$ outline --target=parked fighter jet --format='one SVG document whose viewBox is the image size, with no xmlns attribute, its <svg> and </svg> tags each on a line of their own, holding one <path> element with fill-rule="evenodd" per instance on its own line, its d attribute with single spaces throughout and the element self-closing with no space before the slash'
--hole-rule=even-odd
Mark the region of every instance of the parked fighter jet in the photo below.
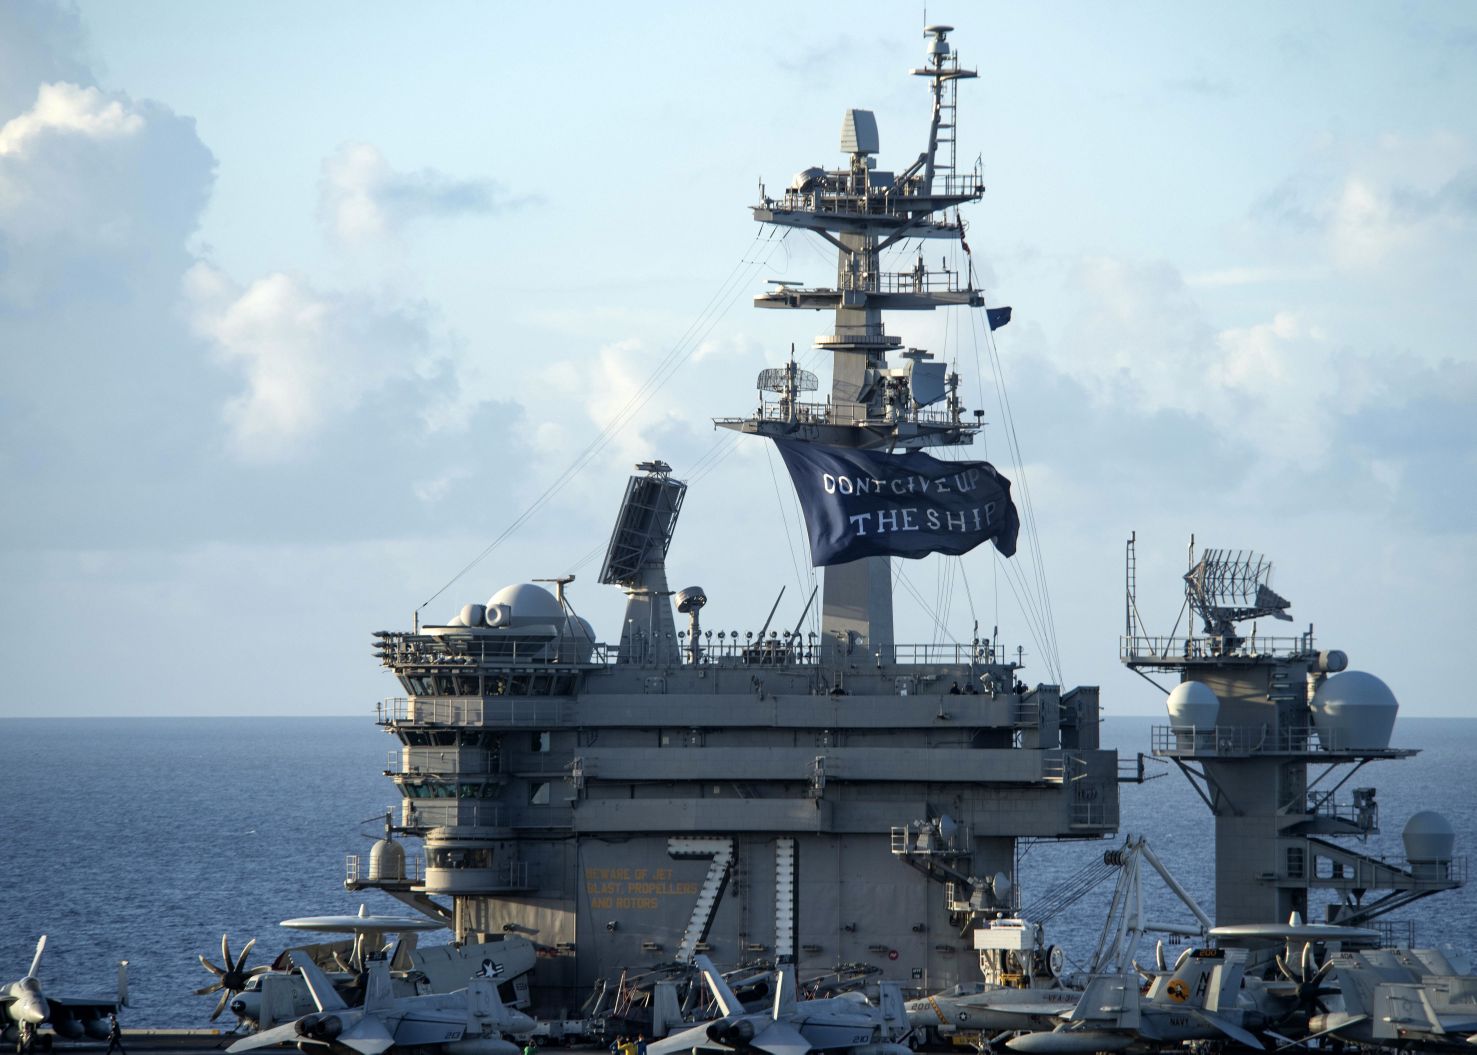
<svg viewBox="0 0 1477 1055">
<path fill-rule="evenodd" d="M 945 1037 L 963 1031 L 982 1031 L 988 1033 L 1027 1031 L 1049 1031 L 1060 1023 L 1062 1014 L 1073 1009 L 1083 994 L 1081 990 L 1066 988 L 1029 988 L 977 987 L 971 991 L 960 988 L 907 1002 L 906 1008 L 910 1023 L 916 1028 L 933 1030 Z"/>
<path fill-rule="evenodd" d="M 1155 1049 L 1185 1041 L 1231 1039 L 1249 1048 L 1264 1049 L 1263 1043 L 1248 1028 L 1261 1028 L 1267 1023 L 1260 1011 L 1239 1006 L 1246 955 L 1244 950 L 1198 949 L 1183 952 L 1172 973 L 1154 975 L 1146 993 L 1141 994 L 1137 975 L 1097 975 L 1089 983 L 1077 1005 L 1063 1015 L 1064 1021 L 1050 1032 L 1025 1033 L 1006 1042 L 1011 1049 L 1031 1055 L 1057 1055 L 1142 1048 Z"/>
<path fill-rule="evenodd" d="M 23 1050 L 29 1047 L 40 1024 L 49 1023 L 58 1035 L 70 1039 L 79 1039 L 85 1035 L 98 1039 L 106 1039 L 109 1031 L 108 1017 L 127 1004 L 127 961 L 120 962 L 118 972 L 118 990 L 115 997 L 44 994 L 37 976 L 48 937 L 41 935 L 27 975 L 0 990 L 0 1033 L 6 1040 L 17 1040 Z"/>
<path fill-rule="evenodd" d="M 748 1012 L 707 957 L 699 955 L 693 958 L 723 1014 L 717 1019 L 690 1027 L 647 1045 L 647 1055 L 683 1055 L 697 1048 L 727 1050 L 753 1049 L 772 1055 L 806 1055 L 811 1051 L 844 1051 L 851 1055 L 912 1055 L 901 1041 L 911 1030 L 897 983 L 880 982 L 879 1006 L 872 1006 L 860 993 L 848 993 L 832 998 L 796 1001 L 793 966 L 777 968 L 774 1001 L 768 1011 Z"/>
<path fill-rule="evenodd" d="M 236 1042 L 226 1050 L 235 1053 L 292 1042 L 305 1051 L 315 1047 L 355 1055 L 380 1055 L 398 1048 L 439 1055 L 519 1055 L 520 1047 L 503 1036 L 531 1033 L 536 1024 L 529 1016 L 504 1006 L 491 977 L 472 978 L 465 989 L 450 993 L 396 998 L 393 993 L 388 956 L 369 960 L 363 1007 L 349 1008 L 317 965 L 307 956 L 295 953 L 292 958 L 311 993 L 318 1011 Z"/>
<path fill-rule="evenodd" d="M 1300 1044 L 1324 1034 L 1357 1045 L 1382 1048 L 1468 1050 L 1477 1042 L 1477 977 L 1463 972 L 1465 964 L 1455 964 L 1439 949 L 1384 949 L 1341 952 L 1324 965 L 1340 994 L 1333 1008 L 1308 1017 L 1308 1036 L 1295 1041 Z"/>
</svg>

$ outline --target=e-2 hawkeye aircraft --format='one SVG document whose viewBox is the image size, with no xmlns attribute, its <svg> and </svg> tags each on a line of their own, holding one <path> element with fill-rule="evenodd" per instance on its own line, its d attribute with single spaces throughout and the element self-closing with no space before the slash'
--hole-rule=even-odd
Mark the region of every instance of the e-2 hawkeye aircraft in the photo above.
<svg viewBox="0 0 1477 1055">
<path fill-rule="evenodd" d="M 384 1055 L 395 1050 L 414 1050 L 420 1055 L 519 1055 L 521 1048 L 505 1036 L 530 1034 L 537 1026 L 532 1018 L 503 1004 L 492 977 L 473 977 L 465 988 L 449 993 L 395 997 L 390 972 L 390 955 L 374 955 L 368 961 L 363 1005 L 354 1009 L 348 1006 L 319 967 L 306 954 L 290 954 L 314 1000 L 317 1011 L 238 1041 L 225 1050 L 231 1055 L 280 1044 L 295 1044 L 305 1052 L 319 1048 L 335 1055 Z"/>
</svg>

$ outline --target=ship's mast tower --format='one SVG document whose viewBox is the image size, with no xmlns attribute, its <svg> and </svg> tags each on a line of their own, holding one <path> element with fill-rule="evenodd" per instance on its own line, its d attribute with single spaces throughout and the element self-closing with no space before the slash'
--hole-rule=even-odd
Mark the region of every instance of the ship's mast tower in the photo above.
<svg viewBox="0 0 1477 1055">
<path fill-rule="evenodd" d="M 809 168 L 799 173 L 779 199 L 764 194 L 752 213 L 757 221 L 810 231 L 837 249 L 836 282 L 829 288 L 780 287 L 755 297 L 756 307 L 834 310 L 834 332 L 816 338 L 815 347 L 831 351 L 832 385 L 827 403 L 798 403 L 796 385 L 786 386 L 784 400 L 764 403 L 751 418 L 719 419 L 717 424 L 747 432 L 853 448 L 917 448 L 971 443 L 979 424 L 963 420 L 955 376 L 921 350 L 908 350 L 904 366 L 889 367 L 888 352 L 901 348 L 901 339 L 886 333 L 882 317 L 884 310 L 929 310 L 949 306 L 982 306 L 984 296 L 955 270 L 929 270 L 920 252 L 915 265 L 903 272 L 883 272 L 882 252 L 906 239 L 963 239 L 958 206 L 978 200 L 984 192 L 980 163 L 961 175 L 956 169 L 955 126 L 957 84 L 978 74 L 961 67 L 946 37 L 953 27 L 938 25 L 927 27 L 928 64 L 910 73 L 929 79 L 933 103 L 927 148 L 904 172 L 878 170 L 879 135 L 872 111 L 849 109 L 842 122 L 841 149 L 848 156 L 845 169 Z M 821 624 L 828 647 L 848 652 L 861 648 L 884 663 L 893 661 L 892 587 L 888 557 L 872 557 L 826 569 Z M 773 377 L 761 377 L 760 392 L 778 390 Z"/>
<path fill-rule="evenodd" d="M 1408 866 L 1380 859 L 1334 840 L 1378 833 L 1380 818 L 1374 787 L 1354 787 L 1348 800 L 1338 796 L 1367 763 L 1411 757 L 1418 752 L 1390 746 L 1397 706 L 1391 690 L 1371 674 L 1348 670 L 1345 653 L 1315 648 L 1312 627 L 1294 637 L 1259 636 L 1254 619 L 1290 620 L 1289 602 L 1270 589 L 1270 562 L 1247 551 L 1205 550 L 1196 557 L 1193 540 L 1185 583 L 1186 636 L 1152 637 L 1142 631 L 1135 592 L 1135 542 L 1127 547 L 1128 621 L 1120 658 L 1132 670 L 1176 673 L 1181 680 L 1167 696 L 1170 724 L 1153 729 L 1153 754 L 1180 767 L 1214 816 L 1216 845 L 1216 920 L 1219 925 L 1283 922 L 1294 912 L 1307 918 L 1314 890 L 1336 897 L 1326 908 L 1327 922 L 1358 926 L 1420 898 L 1463 884 L 1463 860 L 1453 857 L 1449 824 L 1434 814 L 1416 814 L 1403 830 Z"/>
</svg>

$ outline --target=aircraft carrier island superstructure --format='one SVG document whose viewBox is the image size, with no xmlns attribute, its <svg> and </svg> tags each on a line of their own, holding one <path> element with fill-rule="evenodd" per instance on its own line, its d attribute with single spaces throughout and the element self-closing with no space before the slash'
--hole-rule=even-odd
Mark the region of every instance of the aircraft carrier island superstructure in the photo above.
<svg viewBox="0 0 1477 1055">
<path fill-rule="evenodd" d="M 702 627 L 703 590 L 669 590 L 665 563 L 686 488 L 666 463 L 651 461 L 629 480 L 599 578 L 628 596 L 618 644 L 603 644 L 570 603 L 569 578 L 514 584 L 442 625 L 376 634 L 377 654 L 407 693 L 380 705 L 379 721 L 402 742 L 388 774 L 404 798 L 389 832 L 424 839 L 425 867 L 406 870 L 400 842 L 387 837 L 349 878 L 351 888 L 378 887 L 434 913 L 446 898 L 457 938 L 522 933 L 541 947 L 532 1000 L 539 1013 L 573 1012 L 599 980 L 706 952 L 720 965 L 789 959 L 806 975 L 858 964 L 931 990 L 978 977 L 974 925 L 1014 908 L 1017 839 L 1099 837 L 1117 830 L 1117 753 L 1100 749 L 1098 689 L 1023 683 L 1020 663 L 995 640 L 913 647 L 894 642 L 889 557 L 869 557 L 825 569 L 818 634 L 782 625 L 731 635 Z M 834 308 L 835 331 L 816 340 L 833 358 L 830 399 L 807 402 L 818 381 L 794 363 L 761 374 L 759 410 L 719 426 L 833 448 L 896 451 L 970 443 L 982 420 L 961 407 L 956 373 L 884 331 L 882 310 L 985 306 L 981 293 L 955 271 L 882 271 L 881 252 L 905 238 L 963 239 L 957 209 L 982 197 L 981 170 L 955 168 L 954 112 L 961 70 L 942 27 L 931 27 L 925 67 L 933 105 L 926 150 L 902 172 L 877 169 L 878 133 L 872 113 L 853 109 L 843 119 L 844 168 L 803 170 L 777 199 L 762 194 L 755 220 L 815 233 L 839 251 L 834 288 L 781 287 L 755 298 L 759 307 Z"/>
</svg>

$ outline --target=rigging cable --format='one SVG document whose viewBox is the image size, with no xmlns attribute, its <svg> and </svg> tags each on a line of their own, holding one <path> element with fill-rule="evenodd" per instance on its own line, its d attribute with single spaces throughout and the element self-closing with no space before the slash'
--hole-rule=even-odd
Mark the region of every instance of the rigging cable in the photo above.
<svg viewBox="0 0 1477 1055">
<path fill-rule="evenodd" d="M 1027 586 L 1024 571 L 1011 564 L 1006 565 L 1006 578 L 1020 580 L 1011 584 L 1019 600 L 1027 596 L 1041 629 L 1041 636 L 1037 639 L 1048 669 L 1060 684 L 1062 678 L 1055 629 L 1044 565 L 1029 486 L 997 347 L 988 329 L 987 314 L 977 312 L 972 314 L 973 322 L 971 329 L 978 364 L 981 326 L 985 327 L 985 344 L 996 383 L 998 399 L 1014 470 L 1020 483 L 1020 503 L 1028 546 L 1032 560 L 1036 591 L 1035 595 Z"/>
<path fill-rule="evenodd" d="M 565 470 L 517 517 L 474 558 L 422 603 L 415 611 L 422 610 L 489 555 L 577 476 L 624 428 L 698 348 L 701 342 L 731 308 L 738 295 L 788 235 L 788 230 L 776 242 L 774 235 L 776 228 L 767 226 L 768 236 L 756 235 L 751 246 L 760 246 L 762 251 L 749 260 L 749 250 L 744 254 L 699 314 L 672 346 L 638 389 Z"/>
</svg>

